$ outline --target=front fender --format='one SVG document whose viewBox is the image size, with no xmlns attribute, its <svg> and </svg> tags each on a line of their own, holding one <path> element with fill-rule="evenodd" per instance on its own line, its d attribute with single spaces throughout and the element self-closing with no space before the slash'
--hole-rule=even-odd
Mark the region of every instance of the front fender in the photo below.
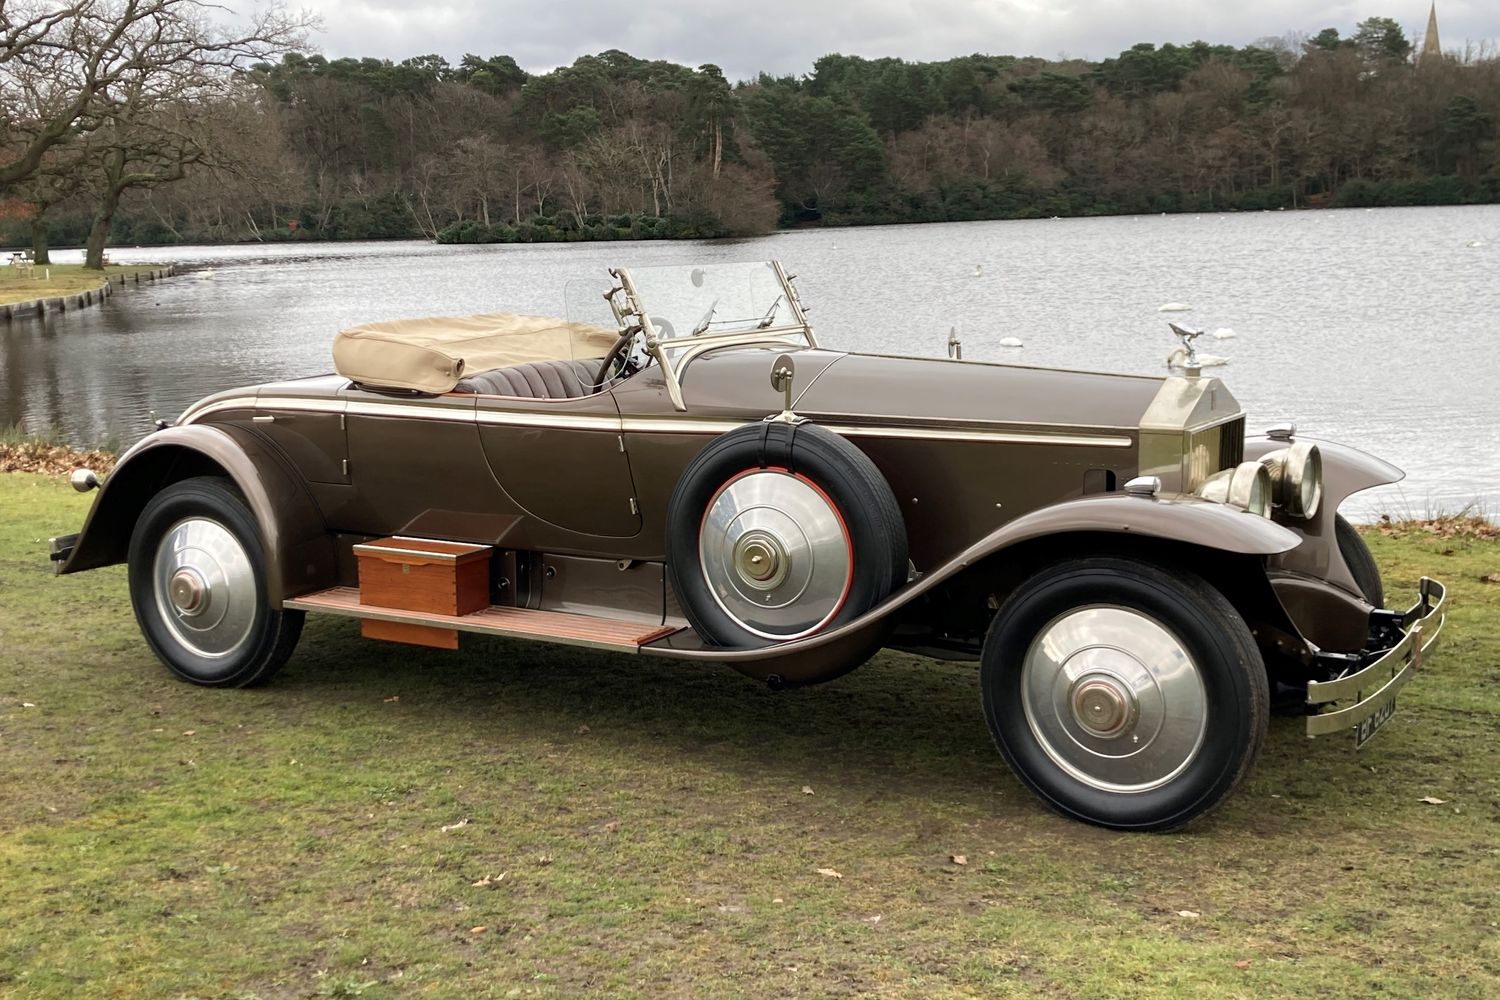
<svg viewBox="0 0 1500 1000">
<path fill-rule="evenodd" d="M 810 684 L 836 676 L 848 669 L 849 657 L 870 649 L 894 614 L 960 573 L 1010 547 L 1042 537 L 1081 533 L 1118 533 L 1188 544 L 1240 555 L 1274 556 L 1298 545 L 1298 535 L 1272 522 L 1217 502 L 1176 495 L 1148 498 L 1113 493 L 1092 495 L 1035 510 L 999 528 L 953 558 L 931 570 L 859 618 L 836 629 L 799 640 L 751 649 L 727 649 L 675 642 L 673 636 L 642 650 L 673 658 L 723 662 L 750 676 L 789 685 Z"/>
<path fill-rule="evenodd" d="M 322 515 L 302 480 L 256 435 L 240 428 L 197 424 L 167 428 L 152 433 L 128 450 L 102 485 L 72 551 L 57 572 L 67 574 L 125 562 L 137 518 L 149 500 L 169 484 L 197 475 L 222 475 L 232 480 L 248 505 L 260 529 L 266 557 L 266 598 L 272 607 L 279 608 L 284 598 L 337 583 L 336 555 Z"/>
<path fill-rule="evenodd" d="M 1268 564 L 1268 569 L 1324 580 L 1356 596 L 1363 596 L 1338 547 L 1334 525 L 1339 506 L 1354 493 L 1377 486 L 1398 482 L 1406 476 L 1401 469 L 1381 459 L 1345 445 L 1321 440 L 1298 438 L 1316 443 L 1322 458 L 1324 483 L 1323 498 L 1314 518 L 1288 522 L 1287 527 L 1299 537 L 1299 545 L 1273 557 Z M 1246 460 L 1257 460 L 1288 443 L 1267 438 L 1247 438 L 1245 445 Z"/>
</svg>

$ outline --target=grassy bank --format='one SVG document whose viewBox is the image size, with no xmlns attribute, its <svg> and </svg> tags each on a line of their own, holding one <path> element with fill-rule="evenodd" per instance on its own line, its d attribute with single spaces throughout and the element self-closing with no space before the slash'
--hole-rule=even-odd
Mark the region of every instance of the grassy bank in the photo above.
<svg viewBox="0 0 1500 1000">
<path fill-rule="evenodd" d="M 86 269 L 81 265 L 53 265 L 33 267 L 29 275 L 23 274 L 15 267 L 0 265 L 0 305 L 13 304 L 41 298 L 49 298 L 75 294 L 101 288 L 108 278 L 158 269 L 162 265 L 109 265 L 103 271 Z"/>
<path fill-rule="evenodd" d="M 1050 815 L 1006 772 L 982 726 L 974 669 L 890 654 L 828 686 L 776 695 L 728 671 L 468 637 L 457 655 L 363 642 L 349 622 L 311 618 L 294 661 L 265 689 L 212 692 L 172 681 L 135 631 L 121 568 L 52 580 L 43 557 L 47 535 L 76 529 L 89 502 L 53 477 L 17 474 L 0 481 L 0 997 L 560 996 L 1265 997 L 1487 997 L 1500 989 L 1500 780 L 1495 734 L 1500 715 L 1500 591 L 1500 543 L 1418 534 L 1371 535 L 1393 593 L 1409 594 L 1424 571 L 1448 581 L 1455 606 L 1443 649 L 1372 746 L 1356 756 L 1348 739 L 1307 742 L 1294 719 L 1278 719 L 1256 777 L 1214 818 L 1180 835 L 1121 837 Z"/>
</svg>

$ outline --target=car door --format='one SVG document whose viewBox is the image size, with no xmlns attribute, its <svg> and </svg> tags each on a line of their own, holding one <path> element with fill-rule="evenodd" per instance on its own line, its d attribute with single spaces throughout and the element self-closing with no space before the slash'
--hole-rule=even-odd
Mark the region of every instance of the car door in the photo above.
<svg viewBox="0 0 1500 1000">
<path fill-rule="evenodd" d="M 584 536 L 623 538 L 638 535 L 642 523 L 623 438 L 620 414 L 612 393 L 607 391 L 579 398 L 549 399 L 478 395 L 476 417 L 483 452 L 499 489 L 537 523 L 521 534 L 537 539 L 556 534 L 545 526 Z"/>
</svg>

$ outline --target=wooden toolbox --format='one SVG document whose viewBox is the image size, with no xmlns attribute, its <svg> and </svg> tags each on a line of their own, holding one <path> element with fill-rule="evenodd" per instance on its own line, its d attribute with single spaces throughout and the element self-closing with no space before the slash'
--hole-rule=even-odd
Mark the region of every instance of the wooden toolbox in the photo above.
<svg viewBox="0 0 1500 1000">
<path fill-rule="evenodd" d="M 360 604 L 439 615 L 464 616 L 490 607 L 489 574 L 491 546 L 397 536 L 355 545 L 353 550 L 358 562 Z M 362 633 L 368 637 L 453 649 L 458 647 L 457 630 L 366 619 L 362 622 Z"/>
</svg>

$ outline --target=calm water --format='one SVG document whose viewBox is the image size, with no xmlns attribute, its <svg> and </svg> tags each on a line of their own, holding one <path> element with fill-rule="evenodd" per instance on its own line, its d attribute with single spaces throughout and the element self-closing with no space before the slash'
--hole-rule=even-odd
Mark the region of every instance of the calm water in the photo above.
<svg viewBox="0 0 1500 1000">
<path fill-rule="evenodd" d="M 346 324 L 403 316 L 508 311 L 562 315 L 566 278 L 599 273 L 607 266 L 780 258 L 795 272 L 822 343 L 837 348 L 940 356 L 950 326 L 957 326 L 968 358 L 1134 372 L 1158 372 L 1173 343 L 1165 320 L 1234 331 L 1233 338 L 1199 340 L 1200 347 L 1231 360 L 1215 370 L 1246 407 L 1252 429 L 1291 417 L 1306 434 L 1340 440 L 1384 456 L 1409 471 L 1403 485 L 1367 495 L 1360 512 L 1420 513 L 1479 501 L 1493 515 L 1500 507 L 1500 206 L 951 224 L 790 233 L 749 241 L 508 247 L 442 247 L 418 242 L 290 246 L 148 248 L 111 252 L 118 261 L 175 261 L 194 270 L 166 282 L 117 295 L 98 309 L 0 328 L 0 422 L 60 430 L 79 443 L 114 436 L 126 444 L 148 430 L 148 410 L 171 416 L 210 390 L 329 370 L 332 334 Z M 1160 314 L 1167 301 L 1193 305 L 1188 313 Z M 1000 346 L 1008 336 L 1025 341 L 1021 349 Z"/>
</svg>

